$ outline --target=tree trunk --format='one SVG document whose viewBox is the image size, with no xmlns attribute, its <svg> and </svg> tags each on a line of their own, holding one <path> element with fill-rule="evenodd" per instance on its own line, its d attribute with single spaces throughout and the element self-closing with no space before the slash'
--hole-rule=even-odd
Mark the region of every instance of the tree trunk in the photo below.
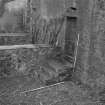
<svg viewBox="0 0 105 105">
<path fill-rule="evenodd" d="M 80 40 L 78 53 L 75 72 L 77 78 L 81 80 L 83 83 L 87 84 L 92 87 L 96 88 L 97 87 L 103 86 L 105 83 L 105 54 L 104 38 L 105 18 L 104 12 L 105 14 L 105 1 L 93 0 L 81 0 L 80 7 L 80 19 L 79 28 Z"/>
</svg>

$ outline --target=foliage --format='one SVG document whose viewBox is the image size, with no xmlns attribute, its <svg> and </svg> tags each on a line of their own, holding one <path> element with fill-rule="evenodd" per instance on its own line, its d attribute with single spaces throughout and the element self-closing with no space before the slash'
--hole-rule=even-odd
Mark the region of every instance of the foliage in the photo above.
<svg viewBox="0 0 105 105">
<path fill-rule="evenodd" d="M 62 28 L 64 21 L 64 17 L 56 18 L 52 19 L 48 22 L 44 19 L 39 16 L 35 19 L 34 20 L 33 24 L 32 27 L 33 25 L 32 30 L 33 28 L 32 33 L 33 37 L 32 40 L 33 38 L 33 43 L 39 43 L 48 44 L 52 46 L 55 46 L 57 41 L 57 38 L 60 33 L 60 32 L 62 29 Z"/>
<path fill-rule="evenodd" d="M 66 80 L 71 77 L 72 71 L 70 62 L 67 61 L 64 56 L 63 51 L 61 48 L 38 48 L 37 51 L 34 51 L 34 49 L 25 49 L 9 50 L 5 52 L 7 53 L 1 52 L 2 54 L 2 56 L 0 56 L 0 59 L 3 55 L 5 57 L 4 60 L 0 60 L 1 66 L 1 70 L 0 72 L 3 72 L 8 74 L 7 77 L 9 76 L 22 75 L 27 75 L 31 78 L 29 79 L 35 78 L 40 81 L 46 84 L 50 84 L 56 82 L 54 83 Z M 6 57 L 9 53 L 9 57 L 10 58 Z M 52 63 L 54 62 L 55 64 Z M 55 82 L 52 82 L 53 81 Z"/>
<path fill-rule="evenodd" d="M 11 55 L 9 54 L 5 54 L 7 55 L 0 54 L 0 79 L 2 77 L 6 77 L 10 76 L 14 69 L 15 72 L 14 68 L 14 64 L 13 66 Z"/>
</svg>

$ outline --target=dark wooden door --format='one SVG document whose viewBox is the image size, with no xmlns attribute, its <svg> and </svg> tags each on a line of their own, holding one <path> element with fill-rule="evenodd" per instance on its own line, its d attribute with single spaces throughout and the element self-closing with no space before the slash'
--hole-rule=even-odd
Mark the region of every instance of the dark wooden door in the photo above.
<svg viewBox="0 0 105 105">
<path fill-rule="evenodd" d="M 74 56 L 75 46 L 76 39 L 77 35 L 76 36 L 77 30 L 77 17 L 67 17 L 66 20 L 66 29 L 65 42 L 65 53 L 70 56 Z"/>
</svg>

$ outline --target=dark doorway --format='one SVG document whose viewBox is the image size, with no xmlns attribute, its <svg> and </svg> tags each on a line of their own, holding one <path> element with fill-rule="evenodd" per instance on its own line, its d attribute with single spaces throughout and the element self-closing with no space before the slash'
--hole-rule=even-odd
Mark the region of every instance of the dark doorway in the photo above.
<svg viewBox="0 0 105 105">
<path fill-rule="evenodd" d="M 74 57 L 75 45 L 77 34 L 76 36 L 77 30 L 77 17 L 67 17 L 66 20 L 66 29 L 65 42 L 65 51 L 66 55 L 68 55 Z"/>
</svg>

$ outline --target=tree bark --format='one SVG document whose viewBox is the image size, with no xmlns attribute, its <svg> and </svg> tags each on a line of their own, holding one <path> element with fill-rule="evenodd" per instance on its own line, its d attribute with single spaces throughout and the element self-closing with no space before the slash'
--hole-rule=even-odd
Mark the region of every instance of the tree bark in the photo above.
<svg viewBox="0 0 105 105">
<path fill-rule="evenodd" d="M 89 61 L 88 63 L 89 59 L 90 47 L 90 42 L 91 38 L 89 37 L 91 37 L 92 25 L 92 21 L 93 21 L 92 17 L 94 6 L 94 0 L 80 0 L 79 7 L 79 25 L 78 27 L 80 38 L 78 52 L 77 59 L 76 68 L 75 72 L 76 70 L 76 74 L 77 78 L 79 78 L 82 82 L 86 83 L 88 77 L 87 76 L 87 72 L 89 68 Z"/>
<path fill-rule="evenodd" d="M 80 11 L 80 19 L 79 28 L 80 40 L 78 54 L 77 58 L 76 67 L 75 71 L 76 77 L 84 83 L 89 85 L 90 86 L 95 88 L 98 87 L 102 87 L 105 83 L 105 50 L 104 37 L 105 30 L 104 32 L 105 26 L 105 1 L 101 0 L 102 1 L 96 0 L 81 0 Z"/>
</svg>

